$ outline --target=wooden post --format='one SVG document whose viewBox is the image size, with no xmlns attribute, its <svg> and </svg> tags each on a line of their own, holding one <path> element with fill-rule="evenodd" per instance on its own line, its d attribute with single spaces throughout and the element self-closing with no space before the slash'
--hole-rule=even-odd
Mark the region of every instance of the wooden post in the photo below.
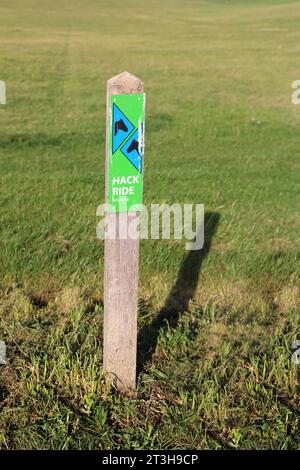
<svg viewBox="0 0 300 470">
<path fill-rule="evenodd" d="M 117 213 L 106 212 L 106 226 L 109 232 L 111 224 L 116 224 L 117 230 L 117 239 L 105 239 L 104 296 L 104 351 L 103 364 L 105 376 L 111 382 L 121 391 L 134 390 L 136 386 L 137 329 L 138 262 L 139 250 L 139 240 L 130 238 L 120 239 L 119 229 L 122 219 L 127 218 L 126 226 L 127 234 L 131 222 L 139 217 L 139 212 Z M 110 147 L 110 132 L 111 120 L 110 111 L 111 95 L 119 95 L 143 93 L 143 82 L 128 72 L 124 72 L 108 80 L 107 85 L 106 144 L 106 202 L 108 202 L 109 194 L 109 169 Z"/>
</svg>

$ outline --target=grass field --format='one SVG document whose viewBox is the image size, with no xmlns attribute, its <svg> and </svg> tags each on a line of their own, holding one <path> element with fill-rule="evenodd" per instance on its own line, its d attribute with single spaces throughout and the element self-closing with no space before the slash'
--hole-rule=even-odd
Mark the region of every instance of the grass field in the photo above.
<svg viewBox="0 0 300 470">
<path fill-rule="evenodd" d="M 7 343 L 7 366 L 0 366 L 0 448 L 7 449 L 300 449 L 299 368 L 291 362 L 291 347 L 299 333 L 299 189 L 300 106 L 291 105 L 291 83 L 300 78 L 300 1 L 293 1 L 109 0 L 0 0 L 0 78 L 7 84 L 7 104 L 0 107 L 0 174 L 1 179 L 0 218 L 0 338 Z M 138 388 L 136 396 L 121 396 L 104 384 L 102 368 L 103 278 L 103 243 L 96 238 L 96 208 L 104 198 L 105 106 L 106 79 L 126 69 L 144 80 L 147 97 L 144 203 L 204 203 L 206 212 L 205 247 L 200 252 L 186 253 L 183 241 L 142 241 L 140 257 Z"/>
</svg>

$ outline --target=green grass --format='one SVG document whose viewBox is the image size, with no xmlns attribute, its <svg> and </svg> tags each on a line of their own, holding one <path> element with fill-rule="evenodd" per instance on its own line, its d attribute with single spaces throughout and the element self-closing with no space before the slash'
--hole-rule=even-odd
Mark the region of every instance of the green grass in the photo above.
<svg viewBox="0 0 300 470">
<path fill-rule="evenodd" d="M 122 1 L 2 0 L 0 8 L 0 79 L 7 83 L 7 106 L 0 106 L 0 173 L 1 177 L 0 216 L 0 336 L 8 345 L 8 364 L 0 369 L 0 447 L 4 449 L 74 448 L 121 449 L 293 449 L 300 448 L 299 427 L 299 370 L 291 361 L 291 347 L 299 332 L 299 184 L 300 108 L 291 104 L 291 83 L 299 77 L 298 56 L 300 44 L 300 1 L 126 0 Z M 197 254 L 187 254 L 183 241 L 141 241 L 139 323 L 139 382 L 136 396 L 121 396 L 104 384 L 102 368 L 103 276 L 103 243 L 96 239 L 96 207 L 104 199 L 105 80 L 125 69 L 144 79 L 147 98 L 144 202 L 205 203 L 206 215 L 206 248 Z"/>
</svg>

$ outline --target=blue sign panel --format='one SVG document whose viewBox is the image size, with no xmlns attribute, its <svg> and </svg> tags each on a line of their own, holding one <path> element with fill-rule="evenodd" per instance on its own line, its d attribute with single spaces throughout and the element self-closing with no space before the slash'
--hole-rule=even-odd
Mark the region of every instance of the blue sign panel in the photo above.
<svg viewBox="0 0 300 470">
<path fill-rule="evenodd" d="M 121 149 L 121 151 L 125 156 L 140 173 L 142 172 L 142 149 L 140 148 L 139 139 L 139 131 L 137 128 L 136 130 L 127 141 L 123 146 Z"/>
<path fill-rule="evenodd" d="M 115 153 L 117 149 L 121 146 L 128 136 L 130 135 L 134 128 L 133 124 L 129 120 L 122 112 L 114 102 L 113 105 L 112 129 L 112 153 Z"/>
</svg>

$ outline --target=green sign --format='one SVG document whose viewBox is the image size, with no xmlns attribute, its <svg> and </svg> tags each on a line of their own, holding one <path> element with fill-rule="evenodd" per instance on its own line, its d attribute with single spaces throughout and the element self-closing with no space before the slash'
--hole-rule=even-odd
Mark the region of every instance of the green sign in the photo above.
<svg viewBox="0 0 300 470">
<path fill-rule="evenodd" d="M 142 208 L 143 159 L 144 137 L 144 122 L 145 94 L 127 94 L 123 95 L 112 95 L 110 101 L 110 136 L 109 145 L 108 194 L 109 212 L 119 212 L 140 211 Z"/>
</svg>

